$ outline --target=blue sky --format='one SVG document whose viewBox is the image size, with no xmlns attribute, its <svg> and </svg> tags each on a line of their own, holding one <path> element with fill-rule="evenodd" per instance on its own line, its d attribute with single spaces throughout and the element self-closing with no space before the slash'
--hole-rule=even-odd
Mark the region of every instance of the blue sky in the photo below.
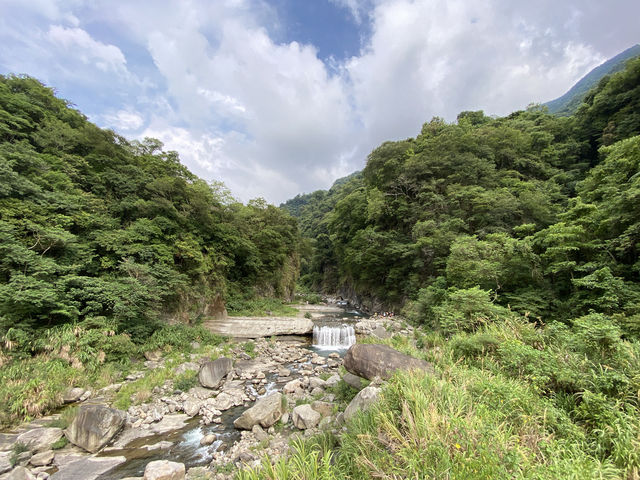
<svg viewBox="0 0 640 480">
<path fill-rule="evenodd" d="M 208 180 L 223 180 L 235 196 L 244 201 L 261 196 L 276 204 L 299 193 L 327 187 L 336 179 L 364 166 L 368 153 L 383 141 L 415 136 L 423 123 L 438 115 L 452 122 L 460 111 L 482 109 L 497 116 L 559 96 L 594 66 L 640 41 L 640 3 L 635 0 L 581 0 L 516 2 L 509 0 L 261 0 L 0 0 L 0 73 L 30 74 L 53 88 L 101 127 L 111 128 L 128 138 L 159 137 L 193 172 Z"/>
</svg>

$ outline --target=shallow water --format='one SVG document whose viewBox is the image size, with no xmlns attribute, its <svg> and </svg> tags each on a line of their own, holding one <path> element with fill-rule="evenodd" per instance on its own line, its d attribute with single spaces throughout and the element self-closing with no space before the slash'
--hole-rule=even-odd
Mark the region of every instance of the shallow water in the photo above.
<svg viewBox="0 0 640 480">
<path fill-rule="evenodd" d="M 102 453 L 101 456 L 123 456 L 127 458 L 126 462 L 99 476 L 97 480 L 118 480 L 125 477 L 143 476 L 145 465 L 153 460 L 167 460 L 184 463 L 187 468 L 206 465 L 210 463 L 215 452 L 219 449 L 227 449 L 240 438 L 240 432 L 233 425 L 234 420 L 240 416 L 245 409 L 253 405 L 234 407 L 221 413 L 222 423 L 204 426 L 199 424 L 199 417 L 191 418 L 183 429 L 176 431 L 135 440 L 125 448 Z M 322 326 L 331 325 L 354 324 L 359 319 L 364 317 L 361 313 L 353 310 L 345 310 L 340 312 L 324 311 L 320 310 L 321 317 L 314 318 L 314 323 Z M 301 364 L 292 363 L 282 365 L 292 371 L 290 377 L 279 377 L 275 374 L 266 374 L 266 392 L 262 395 L 258 395 L 254 388 L 253 394 L 257 397 L 261 398 L 275 391 L 281 390 L 283 384 L 300 376 L 298 372 L 300 367 L 312 363 L 308 361 Z M 321 356 L 326 357 L 332 352 L 336 352 L 343 356 L 347 347 L 318 347 L 311 345 L 309 337 L 288 336 L 275 339 L 282 342 L 303 343 L 305 347 Z M 210 446 L 200 446 L 200 439 L 211 433 L 216 434 L 216 441 Z M 149 450 L 147 447 L 163 441 L 168 441 L 174 443 L 169 448 Z"/>
</svg>

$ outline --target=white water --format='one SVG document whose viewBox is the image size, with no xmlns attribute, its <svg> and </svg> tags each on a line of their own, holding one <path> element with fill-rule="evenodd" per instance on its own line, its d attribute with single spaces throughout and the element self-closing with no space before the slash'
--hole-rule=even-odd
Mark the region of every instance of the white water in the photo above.
<svg viewBox="0 0 640 480">
<path fill-rule="evenodd" d="M 353 326 L 344 324 L 333 326 L 327 325 L 321 326 L 315 325 L 313 329 L 313 346 L 322 349 L 342 349 L 347 348 L 356 343 L 355 332 Z"/>
</svg>

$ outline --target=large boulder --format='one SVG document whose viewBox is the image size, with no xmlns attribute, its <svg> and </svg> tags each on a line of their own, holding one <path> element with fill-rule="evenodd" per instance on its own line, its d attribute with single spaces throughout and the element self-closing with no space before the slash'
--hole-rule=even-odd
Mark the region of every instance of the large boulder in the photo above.
<svg viewBox="0 0 640 480">
<path fill-rule="evenodd" d="M 346 422 L 353 417 L 358 411 L 365 411 L 378 400 L 381 390 L 379 387 L 369 386 L 359 392 L 353 399 L 344 411 L 343 417 Z"/>
<path fill-rule="evenodd" d="M 81 407 L 72 422 L 66 430 L 65 435 L 70 442 L 92 453 L 97 452 L 112 440 L 124 425 L 126 417 L 125 413 L 119 410 L 99 405 L 90 405 Z"/>
<path fill-rule="evenodd" d="M 376 377 L 387 379 L 391 377 L 396 370 L 422 370 L 433 372 L 433 368 L 430 363 L 402 353 L 386 345 L 372 344 L 354 344 L 347 352 L 344 358 L 344 366 L 347 371 L 364 378 L 371 380 Z"/>
<path fill-rule="evenodd" d="M 322 415 L 311 407 L 308 403 L 294 407 L 292 414 L 292 420 L 295 426 L 300 429 L 308 429 L 317 426 L 321 419 Z"/>
<path fill-rule="evenodd" d="M 258 424 L 265 428 L 270 427 L 279 420 L 285 411 L 285 402 L 281 393 L 276 392 L 259 400 L 250 408 L 244 411 L 243 414 L 234 421 L 234 426 L 239 429 L 251 430 L 254 425 Z"/>
<path fill-rule="evenodd" d="M 233 369 L 232 359 L 221 357 L 211 362 L 207 362 L 201 366 L 198 376 L 201 386 L 208 388 L 216 388 L 224 377 Z"/>
<path fill-rule="evenodd" d="M 144 480 L 184 480 L 186 471 L 184 464 L 165 460 L 159 460 L 157 461 L 152 461 L 146 465 L 144 473 Z"/>
<path fill-rule="evenodd" d="M 17 437 L 16 442 L 27 445 L 30 450 L 35 453 L 37 452 L 49 450 L 52 444 L 58 441 L 62 437 L 63 433 L 62 429 L 53 427 L 49 428 L 42 427 L 44 428 L 37 428 L 24 432 Z"/>
</svg>

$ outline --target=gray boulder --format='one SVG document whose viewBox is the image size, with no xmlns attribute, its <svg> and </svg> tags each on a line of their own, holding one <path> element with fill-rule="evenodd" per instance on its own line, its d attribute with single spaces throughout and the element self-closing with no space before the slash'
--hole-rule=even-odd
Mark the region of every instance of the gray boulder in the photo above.
<svg viewBox="0 0 640 480">
<path fill-rule="evenodd" d="M 353 399 L 344 411 L 343 419 L 346 421 L 350 420 L 358 411 L 366 411 L 378 400 L 381 390 L 379 387 L 369 386 L 359 392 Z"/>
<path fill-rule="evenodd" d="M 76 387 L 74 388 L 70 388 L 64 391 L 62 395 L 64 404 L 71 403 L 79 401 L 85 392 L 85 389 Z"/>
<path fill-rule="evenodd" d="M 428 362 L 404 354 L 386 345 L 368 344 L 354 344 L 347 352 L 344 358 L 344 366 L 347 371 L 370 380 L 376 377 L 383 379 L 387 379 L 391 377 L 396 370 L 422 370 L 430 372 L 434 371 L 432 365 Z"/>
<path fill-rule="evenodd" d="M 322 415 L 311 407 L 308 403 L 294 407 L 292 414 L 292 420 L 295 426 L 300 429 L 308 429 L 317 426 L 321 419 Z"/>
<path fill-rule="evenodd" d="M 355 375 L 351 373 L 347 372 L 342 377 L 343 381 L 348 385 L 357 390 L 361 390 L 365 386 L 364 382 L 366 381 L 362 377 Z"/>
<path fill-rule="evenodd" d="M 119 410 L 99 405 L 80 406 L 80 408 L 74 419 L 65 432 L 67 439 L 72 443 L 92 453 L 97 452 L 112 440 L 124 425 L 126 417 L 125 413 Z"/>
<path fill-rule="evenodd" d="M 52 463 L 54 458 L 54 451 L 52 450 L 42 452 L 38 453 L 32 456 L 29 461 L 32 465 L 37 466 L 46 466 Z"/>
<path fill-rule="evenodd" d="M 166 460 L 159 460 L 157 461 L 152 461 L 146 465 L 144 473 L 144 480 L 184 480 L 186 471 L 184 463 L 171 462 Z"/>
<path fill-rule="evenodd" d="M 202 401 L 189 397 L 184 401 L 183 405 L 183 409 L 186 414 L 192 417 L 198 414 L 200 410 L 202 405 Z"/>
<path fill-rule="evenodd" d="M 198 376 L 201 386 L 208 388 L 216 388 L 224 377 L 231 371 L 233 367 L 231 358 L 221 357 L 211 362 L 207 362 L 201 366 Z"/>
<path fill-rule="evenodd" d="M 23 466 L 18 466 L 11 471 L 5 478 L 5 480 L 36 480 L 36 476 L 31 473 L 28 469 Z"/>
<path fill-rule="evenodd" d="M 12 469 L 12 466 L 9 459 L 11 453 L 7 452 L 0 452 L 0 475 Z"/>
<path fill-rule="evenodd" d="M 268 428 L 277 422 L 281 417 L 285 411 L 284 399 L 281 393 L 276 392 L 259 400 L 250 408 L 244 411 L 243 414 L 234 421 L 234 426 L 239 429 L 251 430 L 255 424 L 259 424 L 264 428 Z"/>
<path fill-rule="evenodd" d="M 53 427 L 49 428 L 44 427 L 40 428 L 36 428 L 23 433 L 17 437 L 16 442 L 17 442 L 27 445 L 31 451 L 35 453 L 42 451 L 49 450 L 51 445 L 57 441 L 62 437 L 63 433 L 62 429 Z"/>
</svg>

